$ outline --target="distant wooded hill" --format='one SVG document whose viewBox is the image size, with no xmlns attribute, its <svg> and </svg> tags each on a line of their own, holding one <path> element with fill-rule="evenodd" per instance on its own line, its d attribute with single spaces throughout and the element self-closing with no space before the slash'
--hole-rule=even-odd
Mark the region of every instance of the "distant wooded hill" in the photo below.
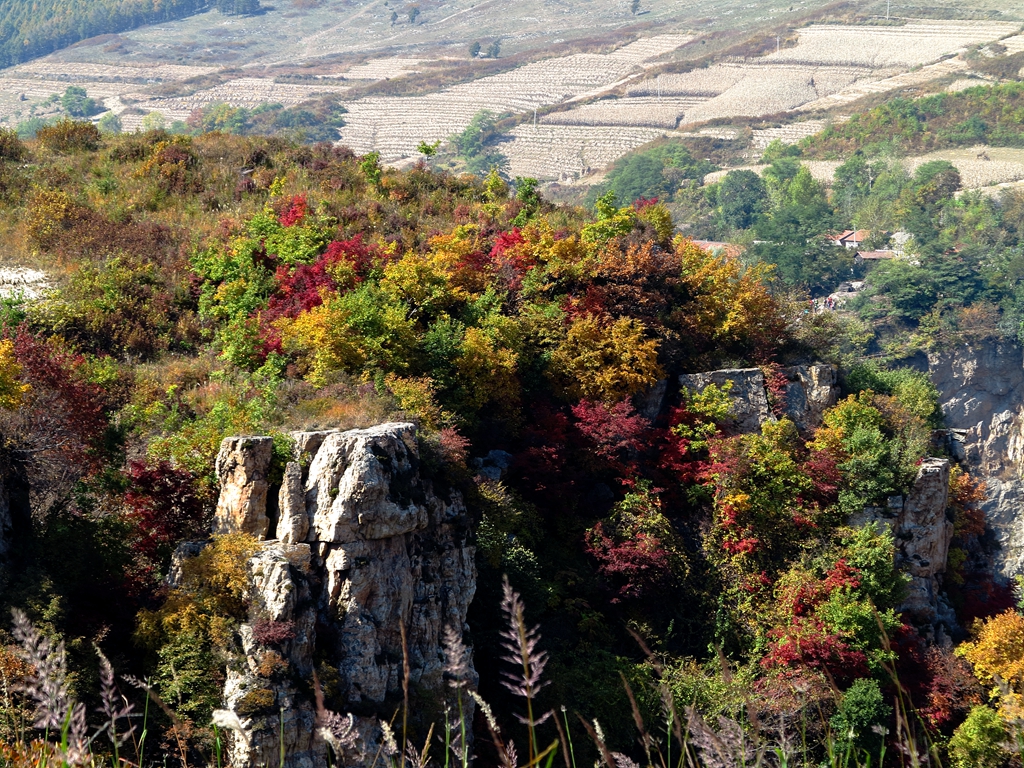
<svg viewBox="0 0 1024 768">
<path fill-rule="evenodd" d="M 229 14 L 245 14 L 260 11 L 259 0 L 0 0 L 0 66 L 9 66 L 50 53 L 90 37 L 126 31 L 146 24 L 178 19 L 213 8 Z"/>
</svg>

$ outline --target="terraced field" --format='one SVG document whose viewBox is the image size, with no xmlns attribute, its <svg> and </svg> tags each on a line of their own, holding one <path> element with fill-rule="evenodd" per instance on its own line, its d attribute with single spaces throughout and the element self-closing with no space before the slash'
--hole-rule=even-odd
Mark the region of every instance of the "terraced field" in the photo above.
<svg viewBox="0 0 1024 768">
<path fill-rule="evenodd" d="M 497 115 L 508 113 L 529 113 L 536 109 L 597 94 L 639 74 L 646 62 L 680 47 L 694 39 L 686 35 L 663 35 L 639 41 L 608 54 L 580 54 L 548 59 L 421 97 L 390 97 L 361 99 L 347 104 L 346 124 L 341 132 L 341 141 L 358 152 L 379 151 L 385 161 L 395 161 L 415 153 L 418 142 L 443 140 L 463 130 L 478 112 L 486 109 Z M 569 141 L 561 154 L 567 157 L 575 156 L 577 148 L 574 139 Z"/>
<path fill-rule="evenodd" d="M 511 140 L 499 147 L 508 159 L 510 175 L 550 180 L 573 181 L 589 174 L 599 171 L 626 153 L 664 135 L 664 131 L 652 128 L 609 126 L 542 125 L 522 125 L 513 130 Z"/>
<path fill-rule="evenodd" d="M 216 101 L 249 108 L 268 102 L 292 106 L 328 94 L 340 97 L 348 110 L 340 140 L 358 152 L 379 151 L 386 162 L 396 163 L 417 155 L 419 142 L 444 140 L 463 130 L 480 111 L 519 116 L 523 122 L 501 145 L 512 173 L 547 180 L 577 180 L 597 172 L 624 153 L 662 135 L 692 135 L 710 129 L 723 135 L 737 132 L 723 121 L 771 116 L 780 127 L 755 129 L 750 154 L 755 157 L 774 139 L 791 144 L 822 127 L 822 112 L 837 120 L 858 99 L 943 79 L 954 88 L 971 87 L 970 62 L 959 56 L 967 47 L 998 43 L 1009 52 L 1024 50 L 1024 35 L 1018 22 L 908 20 L 896 26 L 813 24 L 796 30 L 787 45 L 760 57 L 723 60 L 685 73 L 658 73 L 666 60 L 697 59 L 709 37 L 679 30 L 687 19 L 711 29 L 777 22 L 792 13 L 806 13 L 816 1 L 785 12 L 760 1 L 709 0 L 698 9 L 686 0 L 644 0 L 644 23 L 652 29 L 633 42 L 602 53 L 577 53 L 552 57 L 416 96 L 357 96 L 368 83 L 400 78 L 434 77 L 440 63 L 467 62 L 467 41 L 501 40 L 503 55 L 598 30 L 625 28 L 636 21 L 622 5 L 600 0 L 520 0 L 513 15 L 494 0 L 423 0 L 416 21 L 370 0 L 324 0 L 300 10 L 287 4 L 258 17 L 222 17 L 216 12 L 86 43 L 0 74 L 0 120 L 12 125 L 33 113 L 33 107 L 74 82 L 119 114 L 128 130 L 140 127 L 145 112 L 158 112 L 171 122 Z M 200 80 L 213 74 L 222 82 L 212 86 Z M 554 105 L 559 111 L 535 115 Z"/>
<path fill-rule="evenodd" d="M 775 140 L 779 140 L 784 144 L 794 144 L 805 138 L 821 131 L 826 127 L 828 121 L 820 120 L 806 120 L 806 121 L 789 124 L 778 127 L 754 130 L 751 146 L 754 151 L 762 151 Z"/>
<path fill-rule="evenodd" d="M 1020 32 L 1020 24 L 1013 22 L 965 21 L 930 21 L 911 21 L 901 26 L 854 26 L 818 24 L 799 30 L 799 45 L 765 56 L 769 61 L 804 64 L 840 66 L 862 66 L 874 69 L 895 68 L 908 68 L 925 64 L 945 56 L 965 50 L 968 46 L 990 42 Z"/>
</svg>

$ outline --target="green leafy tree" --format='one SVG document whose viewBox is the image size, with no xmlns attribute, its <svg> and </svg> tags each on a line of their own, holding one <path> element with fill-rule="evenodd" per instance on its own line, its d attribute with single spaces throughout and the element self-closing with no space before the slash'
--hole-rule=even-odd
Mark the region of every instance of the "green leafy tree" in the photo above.
<svg viewBox="0 0 1024 768">
<path fill-rule="evenodd" d="M 118 115 L 112 112 L 107 112 L 98 122 L 97 126 L 102 133 L 117 135 L 121 133 L 123 129 L 122 121 Z"/>
<path fill-rule="evenodd" d="M 142 124 L 142 129 L 145 131 L 155 131 L 164 129 L 166 125 L 166 118 L 162 113 L 154 111 L 148 113 L 143 117 Z"/>
<path fill-rule="evenodd" d="M 754 225 L 758 218 L 767 209 L 767 189 L 764 182 L 758 174 L 748 170 L 729 171 L 716 186 L 713 194 L 717 217 L 724 229 L 747 229 Z"/>
<path fill-rule="evenodd" d="M 648 149 L 627 155 L 614 163 L 608 173 L 607 181 L 593 191 L 590 200 L 607 191 L 613 191 L 619 200 L 630 203 L 642 198 L 670 202 L 678 189 L 689 181 L 703 181 L 704 176 L 715 169 L 710 162 L 696 159 L 685 146 L 677 142 L 671 142 L 652 147 Z"/>
<path fill-rule="evenodd" d="M 452 137 L 450 141 L 470 172 L 482 176 L 495 167 L 502 168 L 507 165 L 507 159 L 494 147 L 501 135 L 496 127 L 494 113 L 484 110 L 477 113 L 463 132 Z"/>
<path fill-rule="evenodd" d="M 892 708 L 886 704 L 877 682 L 871 679 L 863 678 L 855 681 L 851 687 L 844 693 L 836 714 L 832 716 L 830 722 L 840 755 L 850 749 L 856 756 L 863 752 L 873 763 L 881 764 L 884 745 L 882 735 L 874 729 L 884 727 L 892 712 Z"/>
<path fill-rule="evenodd" d="M 1005 725 L 996 712 L 988 706 L 979 705 L 972 708 L 965 721 L 958 726 L 949 742 L 949 752 L 953 768 L 998 768 L 1005 763 L 1006 753 L 1004 745 L 1007 740 L 1007 735 Z"/>
<path fill-rule="evenodd" d="M 442 141 L 439 140 L 432 143 L 428 143 L 424 141 L 419 142 L 417 149 L 418 152 L 426 157 L 432 157 L 436 155 Z"/>
<path fill-rule="evenodd" d="M 104 111 L 104 107 L 95 100 L 88 97 L 86 90 L 79 86 L 69 86 L 61 98 L 61 107 L 68 115 L 74 118 L 82 118 L 89 117 Z"/>
</svg>

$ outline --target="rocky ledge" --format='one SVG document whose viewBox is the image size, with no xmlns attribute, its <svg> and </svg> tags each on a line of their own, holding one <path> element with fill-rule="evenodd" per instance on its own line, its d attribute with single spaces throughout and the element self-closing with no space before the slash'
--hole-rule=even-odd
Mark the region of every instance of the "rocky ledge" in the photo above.
<svg viewBox="0 0 1024 768">
<path fill-rule="evenodd" d="M 246 532 L 264 540 L 261 549 L 248 563 L 250 615 L 240 632 L 245 659 L 228 670 L 224 706 L 239 716 L 243 730 L 233 738 L 229 756 L 233 767 L 279 764 L 282 739 L 287 768 L 318 768 L 327 764 L 324 742 L 318 738 L 312 676 L 316 669 L 331 707 L 354 716 L 364 747 L 379 735 L 377 717 L 389 719 L 402 699 L 403 659 L 408 663 L 410 689 L 426 701 L 444 698 L 442 634 L 450 626 L 461 638 L 477 581 L 466 507 L 457 491 L 442 489 L 422 474 L 415 426 L 393 422 L 364 430 L 295 433 L 295 460 L 287 464 L 279 489 L 271 485 L 272 440 L 268 437 L 235 437 L 224 440 L 216 465 L 221 487 L 215 523 L 216 532 Z M 344 764 L 361 765 L 358 744 Z"/>
</svg>

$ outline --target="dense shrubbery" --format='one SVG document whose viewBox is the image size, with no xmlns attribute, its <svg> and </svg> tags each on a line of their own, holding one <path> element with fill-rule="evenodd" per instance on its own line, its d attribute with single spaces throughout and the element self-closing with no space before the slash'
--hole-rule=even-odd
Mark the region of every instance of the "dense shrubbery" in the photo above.
<svg viewBox="0 0 1024 768">
<path fill-rule="evenodd" d="M 970 677 L 946 651 L 930 655 L 897 611 L 905 590 L 888 529 L 847 527 L 847 514 L 907 491 L 937 419 L 934 390 L 913 373 L 864 368 L 849 371 L 850 392 L 809 435 L 783 417 L 751 435 L 729 432 L 729 391 L 669 392 L 671 408 L 655 422 L 640 413 L 644 395 L 661 379 L 718 366 L 762 365 L 781 418 L 782 364 L 833 350 L 834 328 L 802 313 L 805 302 L 773 280 L 771 268 L 704 251 L 676 234 L 666 206 L 646 200 L 622 207 L 606 194 L 592 213 L 545 203 L 530 182 L 435 173 L 422 164 L 400 173 L 340 148 L 214 133 L 188 137 L 154 133 L 93 137 L 97 145 L 12 144 L 11 155 L 29 152 L 34 162 L 2 165 L 30 193 L 4 204 L 10 243 L 59 272 L 58 287 L 41 301 L 14 300 L 5 305 L 6 341 L 0 348 L 0 420 L 12 459 L 31 480 L 35 515 L 0 597 L 67 641 L 77 670 L 95 641 L 127 671 L 149 676 L 197 750 L 210 746 L 209 716 L 244 603 L 241 568 L 254 543 L 242 537 L 221 537 L 190 562 L 173 590 L 162 584 L 174 546 L 203 532 L 211 515 L 214 458 L 223 436 L 244 433 L 276 434 L 277 454 L 286 453 L 284 430 L 305 427 L 355 427 L 397 417 L 417 420 L 430 455 L 449 458 L 448 479 L 462 488 L 478 516 L 479 590 L 471 618 L 486 698 L 508 704 L 495 686 L 502 574 L 508 574 L 548 638 L 550 685 L 537 706 L 562 702 L 603 725 L 610 746 L 630 752 L 634 738 L 619 672 L 637 689 L 644 715 L 658 706 L 645 682 L 657 680 L 708 717 L 750 715 L 750 722 L 818 722 L 815 760 L 827 752 L 821 723 L 830 719 L 851 755 L 879 748 L 872 725 L 890 727 L 913 706 L 925 715 L 914 733 L 944 739 L 959 725 L 957 754 L 988 754 L 978 741 L 993 730 L 967 693 Z M 714 216 L 724 228 L 749 224 L 787 249 L 778 270 L 800 284 L 826 280 L 827 271 L 800 261 L 813 227 L 833 214 L 821 187 L 784 157 L 747 204 L 718 193 Z M 958 547 L 978 539 L 977 488 L 961 474 L 954 478 Z M 465 460 L 497 447 L 516 457 L 503 482 L 473 482 Z M 987 616 L 1005 605 L 964 598 L 964 616 Z M 273 645 L 291 629 L 261 624 L 256 641 Z M 74 551 L 56 567 L 51 553 Z"/>
<path fill-rule="evenodd" d="M 1006 83 L 993 86 L 982 85 L 955 93 L 943 93 L 918 99 L 894 98 L 867 112 L 856 115 L 842 124 L 831 126 L 802 144 L 805 154 L 815 157 L 843 157 L 855 152 L 873 152 L 886 145 L 891 145 L 904 152 L 920 152 L 943 148 L 984 144 L 1015 147 L 1024 146 L 1024 133 L 1020 129 L 1020 111 L 1024 103 L 1024 83 Z"/>
</svg>

